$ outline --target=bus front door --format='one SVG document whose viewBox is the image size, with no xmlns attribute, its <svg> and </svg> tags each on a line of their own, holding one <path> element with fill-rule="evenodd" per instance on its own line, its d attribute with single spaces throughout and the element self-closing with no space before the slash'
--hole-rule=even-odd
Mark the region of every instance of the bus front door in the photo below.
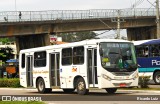
<svg viewBox="0 0 160 104">
<path fill-rule="evenodd" d="M 32 74 L 33 68 L 32 69 L 33 65 L 32 62 L 33 64 L 33 57 L 30 55 L 28 55 L 27 58 L 27 68 L 26 72 L 27 70 L 26 74 L 27 72 L 26 78 L 27 76 L 27 87 L 32 87 L 33 85 L 33 72 Z"/>
<path fill-rule="evenodd" d="M 52 87 L 59 87 L 60 85 L 60 77 L 59 68 L 60 64 L 59 66 L 59 60 L 60 54 L 58 53 L 51 53 L 50 56 L 50 82 Z"/>
<path fill-rule="evenodd" d="M 91 49 L 88 49 L 87 54 L 87 61 L 88 59 L 87 63 L 88 71 L 87 70 L 88 76 L 89 87 L 98 87 L 98 83 L 97 72 L 97 49 L 93 49 L 95 48 Z"/>
</svg>

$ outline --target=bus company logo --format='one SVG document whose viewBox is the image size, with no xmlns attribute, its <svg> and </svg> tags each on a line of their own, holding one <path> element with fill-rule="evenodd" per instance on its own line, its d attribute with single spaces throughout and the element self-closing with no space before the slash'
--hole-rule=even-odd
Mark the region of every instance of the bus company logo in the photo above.
<svg viewBox="0 0 160 104">
<path fill-rule="evenodd" d="M 72 68 L 72 72 L 77 72 L 77 68 Z"/>
<path fill-rule="evenodd" d="M 160 61 L 156 60 L 152 60 L 152 65 L 160 65 Z"/>
<path fill-rule="evenodd" d="M 11 99 L 12 101 L 11 96 L 2 96 L 2 101 L 11 101 Z"/>
</svg>

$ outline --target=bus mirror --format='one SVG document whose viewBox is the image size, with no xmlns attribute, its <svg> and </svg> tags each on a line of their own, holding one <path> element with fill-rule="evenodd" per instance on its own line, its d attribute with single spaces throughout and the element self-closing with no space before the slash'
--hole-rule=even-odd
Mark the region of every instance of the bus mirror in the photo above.
<svg viewBox="0 0 160 104">
<path fill-rule="evenodd" d="M 138 64 L 137 65 L 138 67 L 142 67 Z"/>
</svg>

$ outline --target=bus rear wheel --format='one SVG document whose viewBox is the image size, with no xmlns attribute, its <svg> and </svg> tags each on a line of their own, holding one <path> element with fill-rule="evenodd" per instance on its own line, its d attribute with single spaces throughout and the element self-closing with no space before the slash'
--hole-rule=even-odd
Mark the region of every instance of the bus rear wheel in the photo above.
<svg viewBox="0 0 160 104">
<path fill-rule="evenodd" d="M 153 77 L 153 79 L 156 84 L 160 84 L 160 71 L 159 71 L 155 73 Z"/>
<path fill-rule="evenodd" d="M 77 93 L 80 95 L 84 95 L 88 93 L 89 91 L 90 90 L 86 89 L 86 85 L 84 79 L 82 78 L 78 78 L 76 85 Z"/>
<path fill-rule="evenodd" d="M 105 90 L 110 94 L 114 94 L 117 90 L 117 88 L 106 88 Z"/>
<path fill-rule="evenodd" d="M 37 86 L 38 92 L 41 93 L 48 93 L 52 91 L 52 89 L 50 88 L 45 88 L 45 84 L 43 79 L 41 77 L 39 80 L 38 78 Z"/>
</svg>

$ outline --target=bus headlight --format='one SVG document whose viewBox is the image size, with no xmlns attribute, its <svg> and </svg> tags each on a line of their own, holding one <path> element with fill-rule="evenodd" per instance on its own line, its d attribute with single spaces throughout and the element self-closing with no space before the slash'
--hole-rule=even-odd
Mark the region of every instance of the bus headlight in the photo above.
<svg viewBox="0 0 160 104">
<path fill-rule="evenodd" d="M 102 77 L 105 79 L 110 81 L 112 79 L 110 77 L 104 74 L 102 74 Z"/>
</svg>

